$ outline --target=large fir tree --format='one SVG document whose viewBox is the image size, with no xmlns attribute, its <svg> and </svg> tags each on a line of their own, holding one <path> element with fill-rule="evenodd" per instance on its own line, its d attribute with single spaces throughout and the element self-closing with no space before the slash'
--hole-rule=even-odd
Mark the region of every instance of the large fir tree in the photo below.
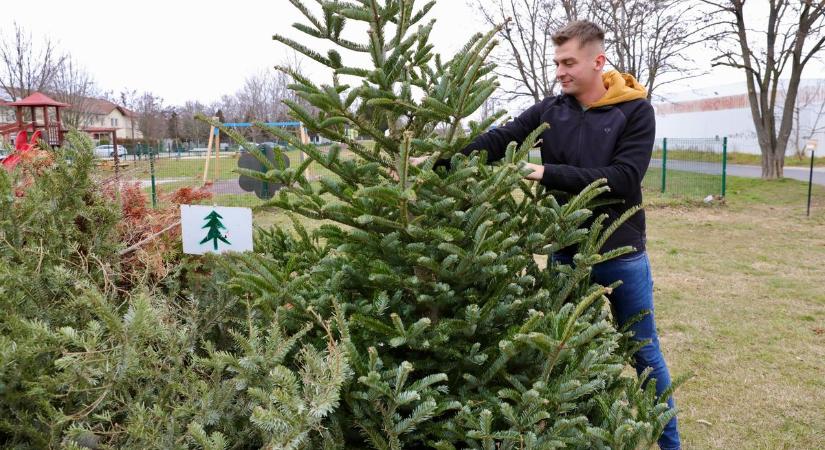
<svg viewBox="0 0 825 450">
<path fill-rule="evenodd" d="M 301 444 L 308 448 L 442 448 L 633 448 L 652 445 L 674 412 L 656 398 L 652 387 L 622 373 L 637 344 L 613 325 L 606 307 L 606 294 L 614 287 L 591 284 L 588 277 L 592 265 L 630 250 L 625 247 L 602 255 L 598 252 L 613 227 L 605 227 L 600 216 L 589 229 L 583 227 L 605 186 L 596 183 L 562 204 L 541 186 L 524 181 L 523 159 L 543 129 L 536 130 L 520 147 L 512 143 L 501 165 L 486 165 L 484 153 L 465 157 L 458 152 L 505 113 L 499 112 L 480 123 L 469 121 L 469 133 L 463 132 L 463 123 L 497 87 L 487 57 L 495 46 L 494 31 L 474 36 L 452 59 L 442 59 L 429 40 L 435 22 L 424 20 L 435 2 L 420 5 L 414 0 L 317 0 L 312 4 L 289 0 L 307 20 L 293 26 L 308 37 L 329 41 L 334 48 L 323 55 L 311 46 L 278 34 L 273 38 L 331 69 L 331 83 L 321 85 L 287 68 L 280 68 L 295 79 L 292 89 L 319 112 L 314 115 L 296 102 L 286 101 L 294 116 L 313 132 L 339 143 L 326 150 L 303 144 L 286 132 L 257 125 L 310 156 L 301 166 L 289 168 L 273 166 L 253 148 L 269 171 L 243 174 L 286 186 L 271 202 L 275 207 L 323 223 L 313 236 L 297 225 L 298 237 L 290 238 L 281 229 L 259 235 L 258 254 L 237 259 L 234 292 L 251 298 L 261 311 L 278 311 L 292 333 L 313 317 L 342 316 L 331 337 L 344 342 L 354 375 L 343 388 L 341 405 L 327 418 L 327 434 L 307 434 Z M 579 246 L 574 267 L 558 265 L 543 268 L 536 260 L 571 245 Z M 370 67 L 349 66 L 343 55 L 355 52 L 370 57 Z M 333 174 L 314 181 L 305 170 L 313 162 Z M 347 126 L 373 141 L 371 145 L 348 138 Z M 330 340 L 330 331 L 316 330 L 317 347 Z M 411 156 L 431 155 L 422 166 L 410 165 Z M 450 171 L 435 163 L 451 157 Z M 356 157 L 341 158 L 342 147 Z"/>
</svg>

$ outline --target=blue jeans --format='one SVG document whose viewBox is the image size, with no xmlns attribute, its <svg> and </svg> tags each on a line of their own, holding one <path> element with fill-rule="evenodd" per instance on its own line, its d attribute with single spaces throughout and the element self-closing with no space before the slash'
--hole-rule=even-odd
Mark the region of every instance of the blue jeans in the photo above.
<svg viewBox="0 0 825 450">
<path fill-rule="evenodd" d="M 651 340 L 634 355 L 634 367 L 639 375 L 647 367 L 653 368 L 650 377 L 656 379 L 656 392 L 660 395 L 671 383 L 671 378 L 660 348 L 653 313 L 653 281 L 647 252 L 639 252 L 610 260 L 594 266 L 591 275 L 592 281 L 606 286 L 620 279 L 623 283 L 608 296 L 614 317 L 619 327 L 644 310 L 651 310 L 648 314 L 629 328 L 634 332 L 634 340 Z M 665 427 L 658 443 L 662 450 L 674 450 L 680 448 L 680 440 L 677 425 L 677 419 L 675 416 Z M 572 264 L 572 257 L 558 254 L 552 257 L 553 261 L 568 265 Z M 674 402 L 672 397 L 667 400 L 668 405 L 673 408 Z"/>
</svg>

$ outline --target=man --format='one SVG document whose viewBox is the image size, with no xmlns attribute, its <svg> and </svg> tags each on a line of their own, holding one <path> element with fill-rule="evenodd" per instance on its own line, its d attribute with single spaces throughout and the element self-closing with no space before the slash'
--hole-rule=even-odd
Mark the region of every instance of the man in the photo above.
<svg viewBox="0 0 825 450">
<path fill-rule="evenodd" d="M 520 143 L 542 123 L 549 123 L 551 127 L 542 134 L 541 155 L 543 164 L 527 164 L 533 171 L 526 178 L 538 181 L 549 188 L 576 194 L 596 179 L 605 178 L 610 189 L 610 197 L 621 199 L 622 203 L 597 209 L 594 215 L 605 213 L 609 214 L 608 224 L 630 208 L 642 202 L 641 183 L 650 160 L 655 134 L 655 120 L 653 108 L 646 99 L 646 91 L 632 76 L 614 71 L 602 73 L 606 59 L 604 53 L 604 33 L 597 25 L 587 21 L 575 21 L 554 34 L 556 77 L 561 85 L 562 95 L 547 98 L 527 110 L 505 126 L 491 130 L 475 139 L 462 153 L 468 154 L 476 150 L 487 150 L 489 162 L 501 159 L 508 144 L 513 141 Z M 619 279 L 624 283 L 609 296 L 614 316 L 620 327 L 643 310 L 651 311 L 632 327 L 635 339 L 651 341 L 635 354 L 634 366 L 639 374 L 647 367 L 652 367 L 651 377 L 656 379 L 656 391 L 661 394 L 672 382 L 659 346 L 653 313 L 653 283 L 648 256 L 645 250 L 645 211 L 639 211 L 617 229 L 602 249 L 602 253 L 626 245 L 635 246 L 636 252 L 593 266 L 592 279 L 599 284 L 608 285 Z M 667 425 L 658 443 L 663 450 L 680 449 L 680 441 L 675 416 Z M 554 263 L 571 264 L 575 249 L 565 249 L 551 257 Z M 674 407 L 673 399 L 668 399 L 669 406 Z"/>
</svg>

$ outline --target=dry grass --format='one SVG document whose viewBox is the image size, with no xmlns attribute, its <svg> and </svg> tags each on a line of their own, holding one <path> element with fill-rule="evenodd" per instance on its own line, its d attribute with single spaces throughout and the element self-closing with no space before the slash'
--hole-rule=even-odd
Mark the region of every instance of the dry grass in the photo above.
<svg viewBox="0 0 825 450">
<path fill-rule="evenodd" d="M 727 207 L 705 208 L 666 207 L 648 210 L 648 247 L 654 271 L 657 323 L 663 348 L 673 375 L 691 372 L 696 375 L 676 393 L 685 448 L 697 449 L 720 448 L 810 449 L 825 448 L 825 335 L 821 331 L 825 326 L 825 194 L 825 189 L 817 189 L 812 218 L 805 218 L 804 198 L 805 188 L 801 183 L 783 182 L 770 183 L 740 180 L 736 186 L 741 195 L 730 195 Z"/>
</svg>

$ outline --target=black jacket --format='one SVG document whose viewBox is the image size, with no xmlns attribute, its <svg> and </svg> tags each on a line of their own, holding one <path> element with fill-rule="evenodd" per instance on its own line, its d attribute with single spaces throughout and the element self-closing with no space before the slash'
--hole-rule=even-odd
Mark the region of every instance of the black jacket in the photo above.
<svg viewBox="0 0 825 450">
<path fill-rule="evenodd" d="M 462 153 L 468 154 L 476 150 L 487 150 L 489 163 L 503 158 L 507 145 L 513 141 L 520 143 L 542 123 L 547 122 L 551 127 L 541 135 L 541 157 L 545 168 L 541 183 L 549 188 L 575 194 L 597 179 L 605 178 L 611 190 L 607 197 L 622 199 L 623 203 L 596 208 L 594 218 L 603 212 L 609 214 L 608 225 L 628 209 L 642 202 L 641 183 L 650 161 L 655 135 L 655 112 L 647 100 L 641 99 L 584 110 L 573 96 L 561 95 L 547 98 L 531 107 L 506 125 L 491 130 L 477 137 Z M 645 250 L 645 212 L 641 210 L 616 230 L 600 251 L 604 252 L 626 245 L 634 246 L 638 252 Z M 562 253 L 572 253 L 574 249 L 567 249 Z"/>
</svg>

